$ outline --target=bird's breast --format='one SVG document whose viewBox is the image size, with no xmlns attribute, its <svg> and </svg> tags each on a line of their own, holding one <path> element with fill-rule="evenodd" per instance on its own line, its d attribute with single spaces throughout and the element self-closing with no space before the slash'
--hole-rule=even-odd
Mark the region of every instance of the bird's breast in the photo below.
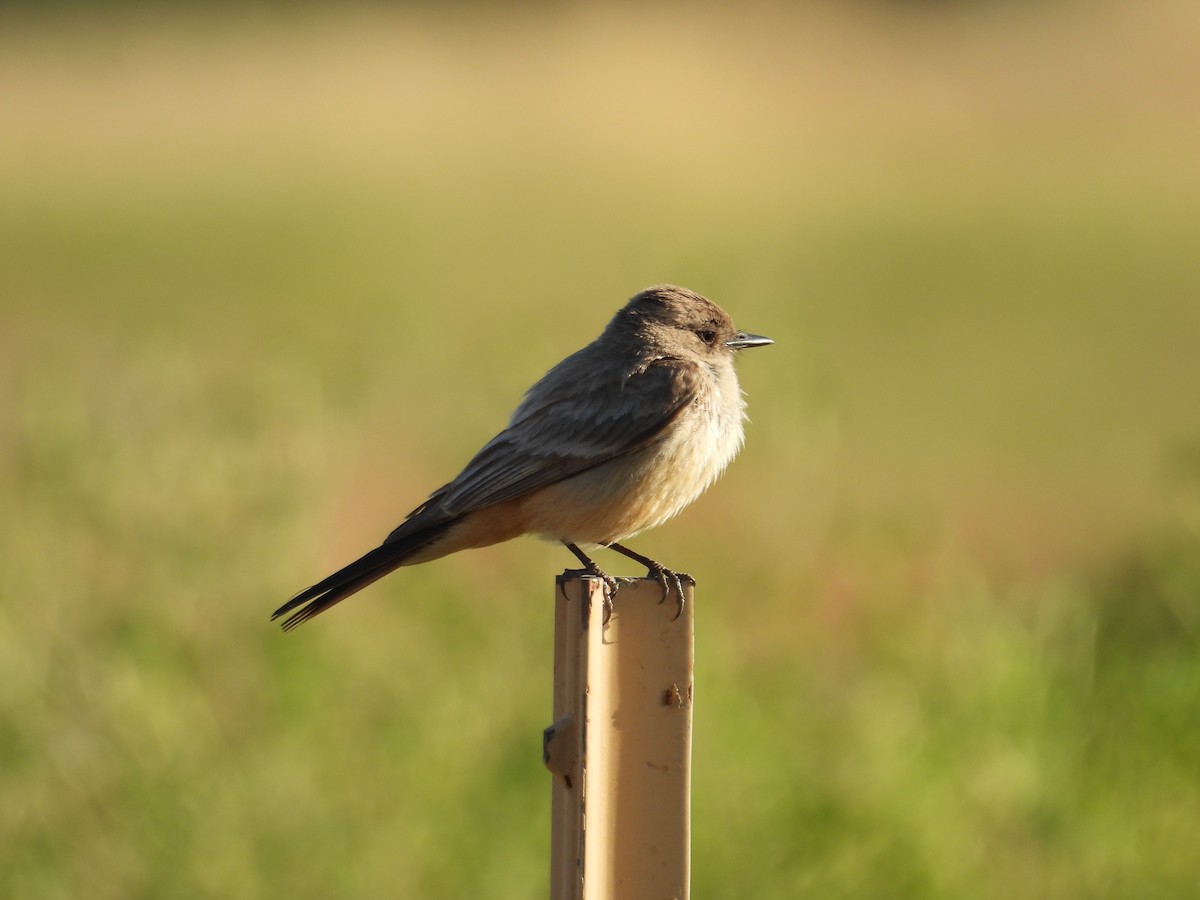
<svg viewBox="0 0 1200 900">
<path fill-rule="evenodd" d="M 705 370 L 704 387 L 654 442 L 636 452 L 622 456 L 523 498 L 522 505 L 529 531 L 554 540 L 599 544 L 622 540 L 667 521 L 700 496 L 712 484 L 739 451 L 743 441 L 744 402 L 731 365 L 724 371 Z"/>
</svg>

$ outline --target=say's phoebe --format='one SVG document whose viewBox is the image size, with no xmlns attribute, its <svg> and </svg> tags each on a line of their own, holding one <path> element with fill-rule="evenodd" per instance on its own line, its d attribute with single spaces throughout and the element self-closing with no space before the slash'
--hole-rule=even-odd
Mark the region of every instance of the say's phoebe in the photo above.
<svg viewBox="0 0 1200 900">
<path fill-rule="evenodd" d="M 453 481 L 437 490 L 375 549 L 294 597 L 273 614 L 272 619 L 294 612 L 282 625 L 288 631 L 399 567 L 429 561 L 463 549 L 486 546 L 529 533 L 562 543 L 583 563 L 584 571 L 616 586 L 577 545 L 606 546 L 646 566 L 667 593 L 669 578 L 683 597 L 676 572 L 617 543 L 668 520 L 700 496 L 732 460 L 743 444 L 744 402 L 732 361 L 737 350 L 774 343 L 770 338 L 738 331 L 727 314 L 710 300 L 684 288 L 661 284 L 638 293 L 619 311 L 595 341 L 562 361 L 530 388 L 505 429 L 482 448 Z"/>
</svg>

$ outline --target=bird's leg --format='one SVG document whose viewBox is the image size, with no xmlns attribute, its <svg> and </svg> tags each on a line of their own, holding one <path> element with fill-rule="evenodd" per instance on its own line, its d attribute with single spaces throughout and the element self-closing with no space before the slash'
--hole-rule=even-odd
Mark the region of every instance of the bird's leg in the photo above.
<svg viewBox="0 0 1200 900">
<path fill-rule="evenodd" d="M 603 572 L 595 562 L 589 557 L 575 544 L 563 541 L 564 546 L 583 564 L 583 568 L 576 570 L 566 570 L 563 574 L 567 576 L 580 575 L 589 575 L 600 579 L 605 586 L 604 597 L 604 610 L 603 623 L 607 625 L 613 610 L 613 600 L 618 590 L 619 586 L 617 579 Z M 562 587 L 560 581 L 560 592 Z"/>
<path fill-rule="evenodd" d="M 605 546 L 647 567 L 648 571 L 648 577 L 652 577 L 659 583 L 663 592 L 659 602 L 665 602 L 673 586 L 678 598 L 678 609 L 674 619 L 678 619 L 683 611 L 685 603 L 683 588 L 684 580 L 693 585 L 696 581 L 688 574 L 674 572 L 651 558 L 641 555 L 618 543 L 614 542 Z"/>
</svg>

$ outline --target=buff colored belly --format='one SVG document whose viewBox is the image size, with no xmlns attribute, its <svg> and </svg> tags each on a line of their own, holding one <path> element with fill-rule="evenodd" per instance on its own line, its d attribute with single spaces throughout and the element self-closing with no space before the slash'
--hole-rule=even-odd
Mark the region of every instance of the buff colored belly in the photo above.
<svg viewBox="0 0 1200 900">
<path fill-rule="evenodd" d="M 583 544 L 606 544 L 622 540 L 667 521 L 700 496 L 736 455 L 743 441 L 743 409 L 736 381 L 731 379 L 675 423 L 666 438 L 637 453 L 624 456 L 527 495 L 476 510 L 464 515 L 444 536 L 409 559 L 405 564 L 421 562 L 463 549 L 485 546 L 529 533 L 548 539 Z M 727 402 L 731 391 L 735 402 Z"/>
<path fill-rule="evenodd" d="M 522 499 L 520 507 L 528 531 L 549 539 L 581 543 L 609 543 L 622 540 L 667 521 L 700 496 L 736 454 L 742 442 L 741 407 L 732 423 L 721 417 L 718 409 L 694 408 L 692 414 L 679 422 L 669 438 L 637 454 L 616 460 Z"/>
</svg>

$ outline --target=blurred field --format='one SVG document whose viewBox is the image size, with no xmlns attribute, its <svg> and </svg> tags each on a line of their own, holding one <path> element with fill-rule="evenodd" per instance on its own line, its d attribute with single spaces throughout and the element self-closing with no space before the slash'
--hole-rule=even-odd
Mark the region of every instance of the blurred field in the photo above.
<svg viewBox="0 0 1200 900">
<path fill-rule="evenodd" d="M 698 576 L 694 887 L 696 897 L 1195 897 L 1200 876 L 1200 93 L 1193 4 L 855 4 L 733 11 L 677 7 L 270 14 L 11 17 L 0 35 L 0 549 L 0 894 L 15 897 L 532 897 L 546 892 L 549 780 L 540 763 L 540 733 L 550 713 L 551 577 L 571 559 L 550 545 L 516 542 L 399 573 L 289 637 L 266 621 L 281 600 L 372 545 L 494 433 L 526 386 L 644 285 L 669 280 L 703 291 L 778 345 L 740 361 L 753 419 L 746 452 L 708 498 L 636 546 Z"/>
</svg>

